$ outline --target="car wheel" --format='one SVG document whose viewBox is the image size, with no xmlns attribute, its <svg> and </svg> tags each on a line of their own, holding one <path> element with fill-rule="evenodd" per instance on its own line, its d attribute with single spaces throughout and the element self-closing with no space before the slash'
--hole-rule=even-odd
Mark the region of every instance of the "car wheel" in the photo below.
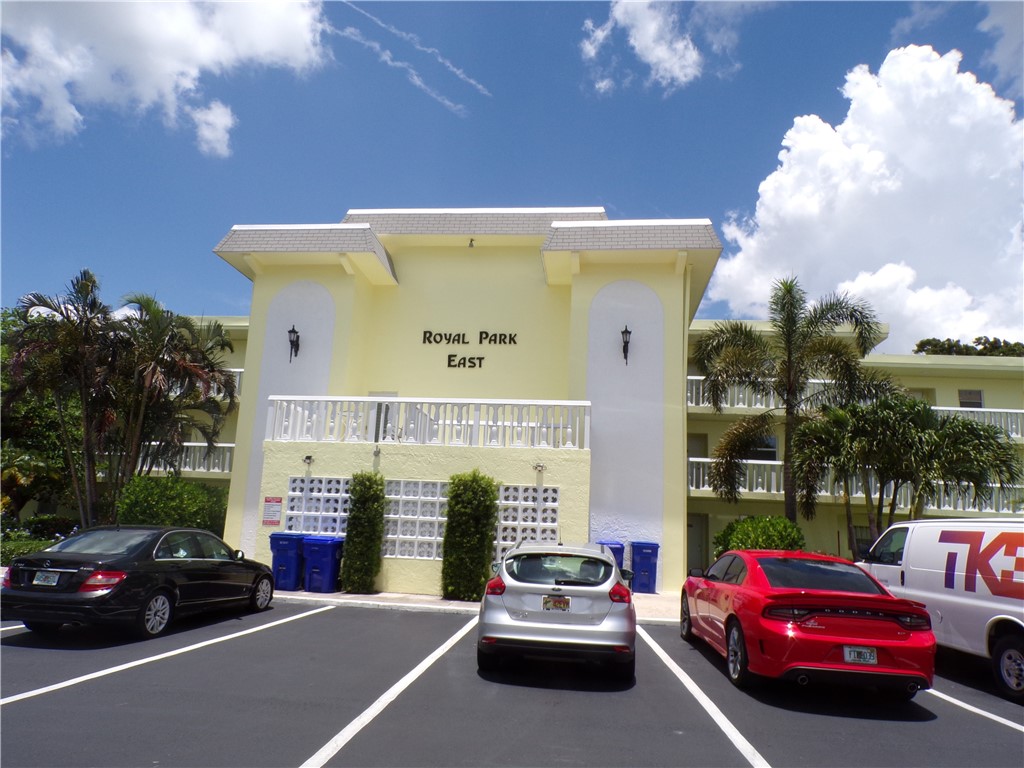
<svg viewBox="0 0 1024 768">
<path fill-rule="evenodd" d="M 992 658 L 993 670 L 997 687 L 1002 696 L 1014 701 L 1024 700 L 1024 638 L 1018 635 L 1010 635 L 1002 638 L 995 644 Z"/>
<path fill-rule="evenodd" d="M 29 621 L 22 622 L 26 629 L 34 633 L 48 635 L 57 633 L 60 629 L 62 625 L 60 623 Z"/>
<path fill-rule="evenodd" d="M 727 670 L 730 681 L 736 686 L 742 688 L 749 684 L 751 680 L 751 674 L 748 668 L 748 656 L 743 632 L 739 621 L 734 619 L 728 626 L 727 649 Z"/>
<path fill-rule="evenodd" d="M 254 612 L 258 612 L 266 610 L 269 606 L 273 597 L 273 585 L 272 580 L 266 575 L 259 577 L 252 590 L 249 603 L 250 609 Z"/>
<path fill-rule="evenodd" d="M 688 642 L 693 640 L 692 623 L 687 595 L 684 591 L 681 596 L 680 619 L 680 637 Z"/>
<path fill-rule="evenodd" d="M 162 633 L 170 623 L 173 615 L 173 606 L 169 595 L 165 592 L 157 592 L 147 598 L 137 615 L 136 622 L 136 629 L 138 634 L 145 639 L 156 637 Z"/>
<path fill-rule="evenodd" d="M 495 654 L 488 653 L 481 651 L 478 647 L 477 654 L 477 665 L 480 672 L 488 673 L 496 671 L 500 665 L 500 658 Z"/>
</svg>

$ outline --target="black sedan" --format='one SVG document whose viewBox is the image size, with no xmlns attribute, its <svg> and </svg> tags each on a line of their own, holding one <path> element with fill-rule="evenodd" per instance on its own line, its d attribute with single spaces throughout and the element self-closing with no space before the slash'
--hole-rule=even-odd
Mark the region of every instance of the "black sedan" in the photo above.
<svg viewBox="0 0 1024 768">
<path fill-rule="evenodd" d="M 6 572 L 0 592 L 0 613 L 5 620 L 20 620 L 31 631 L 43 633 L 55 632 L 64 624 L 121 624 L 131 627 L 143 638 L 155 637 L 164 631 L 175 616 L 234 605 L 248 606 L 252 611 L 264 611 L 272 601 L 274 585 L 270 567 L 249 559 L 209 532 L 197 529 L 144 526 L 93 527 L 36 553 L 15 558 Z"/>
</svg>

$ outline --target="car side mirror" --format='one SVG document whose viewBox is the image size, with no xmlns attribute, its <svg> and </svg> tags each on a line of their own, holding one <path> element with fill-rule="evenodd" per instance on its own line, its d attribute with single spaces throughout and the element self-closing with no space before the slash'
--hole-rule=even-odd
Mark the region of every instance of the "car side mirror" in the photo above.
<svg viewBox="0 0 1024 768">
<path fill-rule="evenodd" d="M 490 569 L 491 569 L 492 574 L 497 574 L 500 567 L 500 563 L 498 562 L 492 562 Z"/>
<path fill-rule="evenodd" d="M 702 568 L 691 568 L 688 572 L 688 576 L 699 577 L 704 577 L 704 572 Z"/>
<path fill-rule="evenodd" d="M 240 561 L 244 559 L 245 555 L 243 551 L 239 549 L 234 551 L 234 559 Z"/>
<path fill-rule="evenodd" d="M 621 569 L 620 572 L 622 576 L 623 580 L 631 583 L 634 577 L 634 572 L 629 569 Z"/>
</svg>

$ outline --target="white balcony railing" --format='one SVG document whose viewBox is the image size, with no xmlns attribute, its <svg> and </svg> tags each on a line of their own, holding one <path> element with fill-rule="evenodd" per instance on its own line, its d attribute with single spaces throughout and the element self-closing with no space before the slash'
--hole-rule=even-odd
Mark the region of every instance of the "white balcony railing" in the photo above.
<svg viewBox="0 0 1024 768">
<path fill-rule="evenodd" d="M 958 415 L 962 417 L 1001 428 L 1013 438 L 1019 440 L 1024 438 L 1024 410 L 979 408 L 934 407 L 934 410 Z M 723 409 L 753 409 L 762 411 L 783 407 L 774 394 L 764 396 L 756 394 L 747 387 L 735 386 L 729 388 Z M 698 376 L 687 376 L 687 406 L 691 408 L 696 407 L 710 407 L 709 401 L 705 399 L 705 378 Z M 813 392 L 820 390 L 824 382 L 817 380 L 813 380 L 808 391 Z"/>
<path fill-rule="evenodd" d="M 930 510 L 997 513 L 1010 513 L 1018 510 L 1024 502 L 1024 486 L 995 487 L 991 499 L 979 506 L 972 498 L 972 494 L 948 493 L 940 488 L 937 498 L 927 505 Z M 767 461 L 763 462 L 747 461 L 744 480 L 740 490 L 742 494 L 756 500 L 758 495 L 783 494 L 783 464 L 779 461 Z M 712 492 L 709 476 L 710 467 L 713 460 L 708 458 L 689 458 L 688 464 L 689 491 Z M 911 500 L 911 488 L 904 484 L 897 493 L 898 507 L 908 510 Z M 864 488 L 859 478 L 854 478 L 851 496 L 858 499 L 857 505 L 863 504 Z M 819 489 L 820 501 L 832 493 L 833 481 L 831 474 Z M 871 488 L 872 496 L 877 499 L 877 481 L 872 477 Z M 891 486 L 887 486 L 886 503 L 891 495 Z"/>
<path fill-rule="evenodd" d="M 215 474 L 230 474 L 232 470 L 234 444 L 222 443 L 218 444 L 208 452 L 206 443 L 191 442 L 185 444 L 180 466 L 181 472 L 191 472 Z M 163 463 L 159 463 L 152 468 L 157 472 L 167 472 L 170 468 Z"/>
<path fill-rule="evenodd" d="M 579 401 L 511 401 L 421 398 L 417 399 L 360 397 L 340 398 L 336 397 L 302 398 L 273 396 L 269 398 L 266 439 L 277 441 L 308 441 L 417 444 L 482 447 L 520 447 L 562 449 L 589 449 L 590 403 Z"/>
</svg>

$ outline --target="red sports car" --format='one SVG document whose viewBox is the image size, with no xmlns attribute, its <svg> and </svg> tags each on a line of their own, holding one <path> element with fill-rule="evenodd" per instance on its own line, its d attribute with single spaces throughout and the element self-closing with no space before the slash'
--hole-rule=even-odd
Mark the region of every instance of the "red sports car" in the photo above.
<svg viewBox="0 0 1024 768">
<path fill-rule="evenodd" d="M 688 641 L 699 636 L 726 658 L 729 679 L 741 688 L 756 675 L 793 680 L 802 685 L 814 680 L 874 685 L 898 699 L 910 700 L 918 690 L 932 687 L 936 646 L 928 613 L 922 603 L 895 597 L 856 564 L 838 557 L 793 551 L 749 550 L 726 552 L 706 570 L 692 569 L 681 594 L 680 636 Z"/>
</svg>

